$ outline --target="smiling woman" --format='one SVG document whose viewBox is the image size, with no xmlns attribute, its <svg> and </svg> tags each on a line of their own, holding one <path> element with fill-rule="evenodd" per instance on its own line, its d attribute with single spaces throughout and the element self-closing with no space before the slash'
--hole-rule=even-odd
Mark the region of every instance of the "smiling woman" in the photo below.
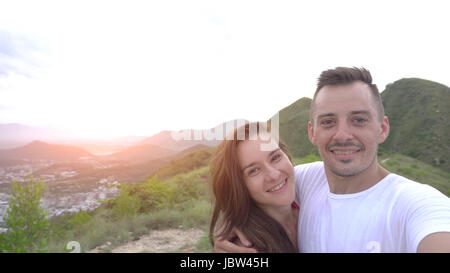
<svg viewBox="0 0 450 273">
<path fill-rule="evenodd" d="M 214 245 L 214 237 L 222 239 L 233 237 L 233 226 L 240 229 L 253 244 L 254 248 L 260 252 L 297 252 L 297 233 L 298 207 L 294 204 L 295 192 L 295 179 L 293 166 L 286 147 L 280 140 L 271 141 L 273 135 L 262 129 L 261 123 L 256 123 L 257 132 L 253 132 L 248 128 L 254 128 L 251 124 L 247 124 L 240 128 L 235 129 L 232 140 L 224 140 L 220 145 L 212 163 L 212 186 L 215 199 L 214 211 L 210 227 L 210 241 Z M 237 134 L 245 130 L 245 138 L 241 140 Z M 261 149 L 262 145 L 270 143 L 271 149 Z"/>
</svg>

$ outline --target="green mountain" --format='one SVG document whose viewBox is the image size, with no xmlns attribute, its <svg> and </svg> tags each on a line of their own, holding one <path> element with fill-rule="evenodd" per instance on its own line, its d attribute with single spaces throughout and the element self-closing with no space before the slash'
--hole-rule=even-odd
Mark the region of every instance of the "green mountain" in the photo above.
<svg viewBox="0 0 450 273">
<path fill-rule="evenodd" d="M 279 111 L 279 120 L 280 138 L 287 146 L 292 157 L 303 157 L 313 153 L 318 154 L 315 146 L 309 142 L 307 129 L 309 118 L 309 112 L 311 99 L 307 98 L 302 98 Z"/>
<path fill-rule="evenodd" d="M 390 151 L 400 153 L 421 160 L 426 163 L 450 172 L 450 88 L 444 85 L 431 81 L 415 78 L 405 78 L 388 85 L 386 89 L 381 93 L 385 109 L 386 114 L 389 118 L 391 129 L 388 139 L 380 147 Z"/>
<path fill-rule="evenodd" d="M 4 161 L 13 160 L 43 160 L 65 161 L 76 160 L 83 157 L 86 158 L 94 158 L 95 156 L 85 150 L 84 149 L 69 145 L 51 144 L 44 142 L 36 140 L 24 146 L 19 147 L 11 149 L 0 150 L 0 159 Z"/>
</svg>

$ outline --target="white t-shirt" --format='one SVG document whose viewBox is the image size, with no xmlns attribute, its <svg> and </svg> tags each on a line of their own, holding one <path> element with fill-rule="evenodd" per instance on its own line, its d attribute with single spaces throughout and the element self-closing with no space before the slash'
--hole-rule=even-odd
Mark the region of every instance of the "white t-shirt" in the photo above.
<svg viewBox="0 0 450 273">
<path fill-rule="evenodd" d="M 295 166 L 296 182 L 296 201 L 300 208 L 298 227 L 299 252 L 416 252 L 420 241 L 429 234 L 437 232 L 450 232 L 450 199 L 433 187 L 415 182 L 395 174 L 390 174 L 369 189 L 355 194 L 334 194 L 330 192 L 324 168 L 322 161 Z"/>
</svg>

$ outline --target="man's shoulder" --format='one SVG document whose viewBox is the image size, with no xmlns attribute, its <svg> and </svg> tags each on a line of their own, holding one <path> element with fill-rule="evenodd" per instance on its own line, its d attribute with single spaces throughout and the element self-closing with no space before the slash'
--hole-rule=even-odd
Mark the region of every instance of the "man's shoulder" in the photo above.
<svg viewBox="0 0 450 273">
<path fill-rule="evenodd" d="M 407 192 L 419 190 L 424 191 L 440 192 L 428 184 L 426 184 L 412 180 L 408 178 L 394 173 L 390 173 L 385 179 L 388 179 L 390 185 L 392 185 L 402 192 Z"/>
<path fill-rule="evenodd" d="M 294 167 L 296 171 L 302 172 L 307 171 L 324 171 L 324 166 L 323 161 L 317 161 L 315 162 L 314 162 L 302 164 L 297 165 Z"/>
<path fill-rule="evenodd" d="M 296 180 L 302 184 L 305 182 L 309 182 L 313 183 L 316 179 L 326 179 L 325 171 L 324 169 L 324 165 L 322 161 L 318 161 L 316 162 L 315 162 L 303 164 L 298 165 L 294 167 L 295 171 Z"/>
<path fill-rule="evenodd" d="M 391 222 L 399 233 L 406 232 L 405 238 L 409 251 L 416 251 L 419 244 L 427 235 L 438 232 L 446 232 L 450 231 L 450 199 L 445 195 L 430 185 L 420 183 L 395 174 L 389 174 L 390 188 L 395 197 L 391 200 L 393 204 L 391 208 Z"/>
<path fill-rule="evenodd" d="M 296 200 L 304 204 L 304 200 L 311 199 L 313 193 L 327 185 L 327 181 L 323 162 L 321 161 L 303 164 L 295 166 L 296 195 Z"/>
<path fill-rule="evenodd" d="M 441 199 L 448 202 L 448 197 L 430 185 L 421 183 L 396 174 L 391 173 L 386 177 L 390 190 L 394 192 L 397 197 L 397 202 L 403 203 L 405 202 L 409 204 L 419 204 L 423 201 L 433 199 Z"/>
</svg>

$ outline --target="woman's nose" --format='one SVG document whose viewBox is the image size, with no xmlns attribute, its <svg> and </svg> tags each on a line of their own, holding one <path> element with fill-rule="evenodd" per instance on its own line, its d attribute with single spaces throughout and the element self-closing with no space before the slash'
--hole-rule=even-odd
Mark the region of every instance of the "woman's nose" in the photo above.
<svg viewBox="0 0 450 273">
<path fill-rule="evenodd" d="M 280 170 L 273 166 L 269 165 L 267 166 L 266 167 L 266 176 L 268 180 L 275 180 L 279 178 L 280 176 Z"/>
</svg>

